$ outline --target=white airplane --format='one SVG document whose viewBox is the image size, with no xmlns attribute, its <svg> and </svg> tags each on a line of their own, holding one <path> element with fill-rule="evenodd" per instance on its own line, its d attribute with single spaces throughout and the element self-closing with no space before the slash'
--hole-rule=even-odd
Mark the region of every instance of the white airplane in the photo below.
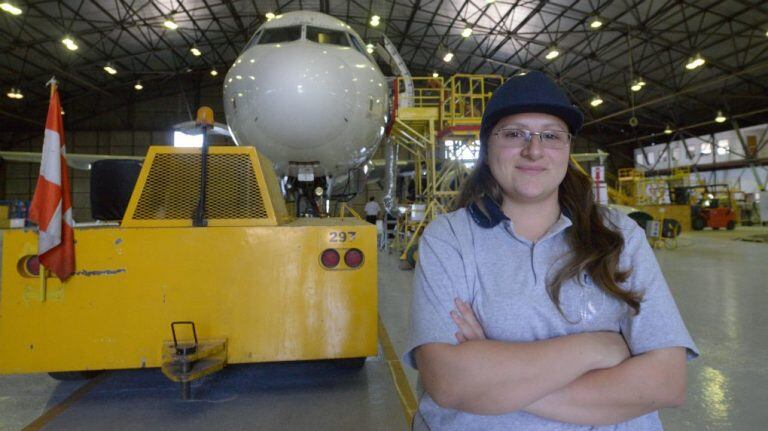
<svg viewBox="0 0 768 431">
<path fill-rule="evenodd" d="M 383 138 L 388 117 L 388 88 L 386 80 L 358 34 L 347 24 L 331 16 L 311 11 L 295 11 L 276 16 L 260 27 L 235 61 L 224 80 L 224 107 L 229 128 L 237 145 L 253 145 L 274 163 L 277 175 L 308 181 L 327 181 L 330 189 L 334 177 L 338 178 L 356 168 L 361 168 L 372 155 Z"/>
</svg>

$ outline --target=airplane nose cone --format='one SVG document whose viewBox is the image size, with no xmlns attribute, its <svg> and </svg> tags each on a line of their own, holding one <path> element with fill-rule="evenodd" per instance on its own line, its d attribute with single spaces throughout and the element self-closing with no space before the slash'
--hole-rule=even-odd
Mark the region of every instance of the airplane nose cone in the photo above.
<svg viewBox="0 0 768 431">
<path fill-rule="evenodd" d="M 294 46 L 274 47 L 251 58 L 246 52 L 230 71 L 227 76 L 229 95 L 228 102 L 233 99 L 238 106 L 234 111 L 241 111 L 248 116 L 247 120 L 261 135 L 270 140 L 295 149 L 306 149 L 319 147 L 339 136 L 349 125 L 349 115 L 355 102 L 352 72 L 347 64 L 330 50 L 324 50 L 317 46 L 298 44 Z"/>
</svg>

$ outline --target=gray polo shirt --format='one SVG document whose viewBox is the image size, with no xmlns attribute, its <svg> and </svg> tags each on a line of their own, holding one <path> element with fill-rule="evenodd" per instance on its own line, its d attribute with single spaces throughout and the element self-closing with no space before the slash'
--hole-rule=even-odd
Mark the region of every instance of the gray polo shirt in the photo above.
<svg viewBox="0 0 768 431">
<path fill-rule="evenodd" d="M 640 314 L 632 317 L 626 304 L 605 294 L 584 274 L 562 286 L 560 302 L 567 321 L 558 311 L 546 292 L 545 281 L 563 262 L 559 257 L 569 252 L 564 232 L 572 225 L 565 213 L 538 242 L 533 243 L 515 233 L 514 227 L 495 204 L 486 202 L 492 217 L 485 217 L 473 206 L 440 216 L 426 228 L 419 245 L 419 262 L 414 275 L 409 341 L 403 360 L 416 369 L 412 350 L 426 343 L 458 343 L 453 336 L 458 329 L 449 314 L 454 307 L 454 298 L 458 297 L 470 303 L 489 339 L 514 342 L 527 342 L 584 332 L 609 331 L 622 333 L 633 356 L 656 349 L 679 346 L 687 348 L 689 360 L 699 355 L 698 351 L 685 326 L 643 231 L 633 220 L 615 210 L 605 210 L 609 225 L 624 236 L 625 244 L 620 260 L 621 268 L 632 268 L 632 274 L 622 288 L 645 292 Z M 426 392 L 419 391 L 419 409 L 413 429 L 451 430 L 662 430 L 658 414 L 654 412 L 617 425 L 597 427 L 575 425 L 549 420 L 521 411 L 500 415 L 477 415 L 439 407 Z"/>
</svg>

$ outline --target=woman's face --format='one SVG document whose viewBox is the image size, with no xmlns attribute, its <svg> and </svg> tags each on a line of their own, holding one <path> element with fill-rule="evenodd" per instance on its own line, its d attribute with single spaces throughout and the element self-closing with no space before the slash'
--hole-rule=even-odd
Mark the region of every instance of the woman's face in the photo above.
<svg viewBox="0 0 768 431">
<path fill-rule="evenodd" d="M 566 173 L 570 154 L 570 144 L 558 149 L 544 147 L 539 136 L 531 136 L 531 142 L 522 147 L 509 146 L 507 141 L 497 132 L 503 129 L 523 129 L 533 133 L 545 131 L 568 131 L 567 125 L 558 117 L 542 113 L 525 113 L 511 115 L 501 119 L 492 130 L 488 140 L 488 163 L 492 174 L 502 188 L 505 198 L 518 203 L 529 203 L 545 201 L 552 198 L 557 199 L 558 188 Z"/>
</svg>

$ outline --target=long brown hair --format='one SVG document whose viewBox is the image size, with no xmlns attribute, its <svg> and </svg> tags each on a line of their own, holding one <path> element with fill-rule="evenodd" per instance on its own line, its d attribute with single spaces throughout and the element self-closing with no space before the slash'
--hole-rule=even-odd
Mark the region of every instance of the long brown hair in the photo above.
<svg viewBox="0 0 768 431">
<path fill-rule="evenodd" d="M 622 234 L 606 226 L 602 208 L 595 204 L 590 177 L 580 171 L 569 163 L 565 177 L 558 188 L 558 198 L 561 208 L 569 213 L 573 226 L 565 231 L 566 239 L 571 251 L 564 264 L 555 275 L 547 279 L 547 290 L 550 297 L 562 314 L 559 297 L 563 283 L 570 279 L 579 280 L 579 275 L 586 272 L 596 285 L 609 295 L 626 303 L 635 313 L 639 313 L 642 294 L 622 289 L 618 284 L 627 281 L 632 269 L 623 270 L 619 269 L 619 262 L 624 243 Z M 483 212 L 488 213 L 482 201 L 484 195 L 500 205 L 503 197 L 501 187 L 493 176 L 487 163 L 483 148 L 477 165 L 464 183 L 453 205 L 454 209 L 463 208 L 474 202 Z"/>
</svg>

